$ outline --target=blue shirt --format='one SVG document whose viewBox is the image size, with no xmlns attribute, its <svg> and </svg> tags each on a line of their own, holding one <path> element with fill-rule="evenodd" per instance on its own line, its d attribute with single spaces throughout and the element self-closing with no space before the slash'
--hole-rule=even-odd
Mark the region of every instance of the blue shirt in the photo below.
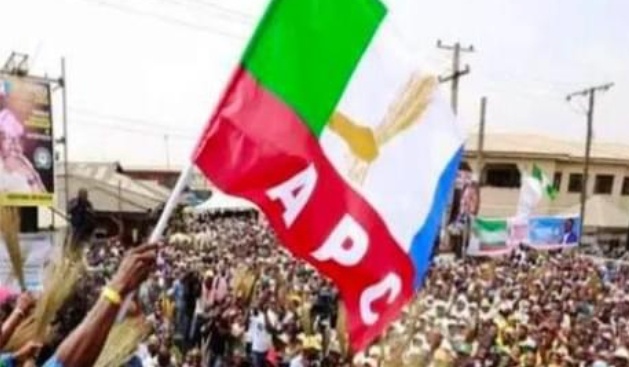
<svg viewBox="0 0 629 367">
<path fill-rule="evenodd" d="M 43 366 L 44 367 L 63 367 L 63 364 L 58 360 L 56 356 L 52 356 Z"/>
<path fill-rule="evenodd" d="M 15 357 L 11 354 L 0 354 L 0 367 L 12 367 L 16 366 L 16 362 Z"/>
</svg>

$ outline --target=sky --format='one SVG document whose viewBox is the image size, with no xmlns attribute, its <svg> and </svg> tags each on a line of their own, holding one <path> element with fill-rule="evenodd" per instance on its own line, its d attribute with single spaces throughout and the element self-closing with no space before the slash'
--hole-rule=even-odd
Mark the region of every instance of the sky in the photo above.
<svg viewBox="0 0 629 367">
<path fill-rule="evenodd" d="M 60 77 L 60 58 L 66 58 L 69 156 L 71 161 L 118 161 L 127 165 L 160 166 L 180 166 L 187 160 L 198 136 L 215 106 L 268 0 L 0 0 L 4 14 L 0 27 L 0 62 L 13 51 L 30 54 L 30 69 L 33 74 Z M 462 62 L 470 66 L 471 73 L 461 79 L 459 116 L 471 132 L 478 127 L 480 97 L 488 97 L 487 132 L 523 132 L 549 135 L 571 140 L 585 141 L 587 99 L 578 99 L 568 103 L 565 97 L 569 93 L 599 84 L 614 82 L 615 86 L 608 92 L 597 95 L 594 140 L 626 143 L 629 136 L 629 18 L 629 0 L 417 0 L 414 9 L 401 24 L 418 24 L 422 31 L 405 39 L 422 66 L 442 75 L 450 74 L 453 53 L 436 48 L 437 40 L 474 46 L 475 52 L 462 54 Z M 53 98 L 56 135 L 62 134 L 62 92 L 56 91 Z"/>
</svg>

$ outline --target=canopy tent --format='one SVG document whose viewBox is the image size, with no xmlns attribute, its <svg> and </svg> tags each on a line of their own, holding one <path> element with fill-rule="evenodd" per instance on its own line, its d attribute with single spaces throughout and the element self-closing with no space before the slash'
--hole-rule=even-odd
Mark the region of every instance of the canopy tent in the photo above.
<svg viewBox="0 0 629 367">
<path fill-rule="evenodd" d="M 626 228 L 629 223 L 629 212 L 623 209 L 608 199 L 599 195 L 589 197 L 586 202 L 585 221 L 584 226 L 590 228 Z M 580 213 L 580 204 L 576 204 L 559 214 L 562 215 L 572 215 Z"/>
<path fill-rule="evenodd" d="M 213 191 L 210 199 L 199 205 L 194 208 L 195 213 L 200 213 L 210 211 L 224 210 L 239 211 L 245 211 L 258 210 L 256 206 L 250 202 L 244 199 L 227 195 L 218 191 Z"/>
</svg>

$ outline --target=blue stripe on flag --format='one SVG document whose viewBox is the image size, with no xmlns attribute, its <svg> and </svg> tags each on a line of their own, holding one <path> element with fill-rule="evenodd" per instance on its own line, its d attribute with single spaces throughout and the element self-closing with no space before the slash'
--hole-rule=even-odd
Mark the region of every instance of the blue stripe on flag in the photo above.
<svg viewBox="0 0 629 367">
<path fill-rule="evenodd" d="M 442 221 L 442 216 L 451 193 L 463 153 L 463 147 L 461 147 L 448 164 L 440 177 L 435 194 L 432 207 L 423 226 L 415 236 L 412 242 L 410 253 L 411 259 L 415 268 L 415 287 L 420 288 L 430 265 L 430 257 L 437 233 Z"/>
</svg>

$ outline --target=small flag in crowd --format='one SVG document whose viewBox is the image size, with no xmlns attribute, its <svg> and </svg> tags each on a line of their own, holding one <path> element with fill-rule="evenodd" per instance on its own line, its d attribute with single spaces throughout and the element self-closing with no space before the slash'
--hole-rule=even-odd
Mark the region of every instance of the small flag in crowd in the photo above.
<svg viewBox="0 0 629 367">
<path fill-rule="evenodd" d="M 249 199 L 263 210 L 282 242 L 294 255 L 311 263 L 323 274 L 334 280 L 341 293 L 347 312 L 347 328 L 354 351 L 363 349 L 400 315 L 405 304 L 410 301 L 425 275 L 440 220 L 454 181 L 462 152 L 463 135 L 448 104 L 438 92 L 436 78 L 422 71 L 407 56 L 411 54 L 398 43 L 398 27 L 395 23 L 416 0 L 274 0 L 270 4 L 197 148 L 193 161 L 218 188 L 229 194 Z M 422 33 L 413 31 L 411 37 Z"/>
<path fill-rule="evenodd" d="M 522 182 L 516 217 L 525 218 L 530 217 L 536 207 L 545 195 L 550 201 L 555 199 L 558 192 L 554 185 L 539 167 L 534 163 L 531 175 L 524 178 Z"/>
</svg>

